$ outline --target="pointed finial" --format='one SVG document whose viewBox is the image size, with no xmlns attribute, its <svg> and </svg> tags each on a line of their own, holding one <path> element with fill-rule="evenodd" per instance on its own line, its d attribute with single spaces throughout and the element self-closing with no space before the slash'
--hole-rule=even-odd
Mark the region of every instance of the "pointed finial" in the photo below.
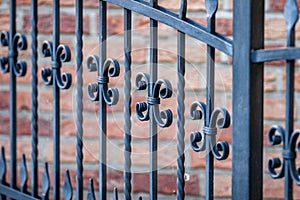
<svg viewBox="0 0 300 200">
<path fill-rule="evenodd" d="M 42 199 L 44 200 L 48 200 L 49 196 L 50 182 L 48 168 L 48 163 L 46 162 L 44 167 L 44 171 L 42 177 Z"/>
<path fill-rule="evenodd" d="M 180 11 L 179 18 L 181 19 L 185 19 L 186 18 L 187 6 L 187 0 L 182 0 L 181 3 Z"/>
<path fill-rule="evenodd" d="M 118 190 L 115 186 L 114 189 L 114 198 L 112 199 L 117 200 L 118 200 Z"/>
<path fill-rule="evenodd" d="M 26 158 L 24 153 L 22 156 L 22 158 L 20 172 L 21 185 L 20 190 L 22 192 L 26 192 L 27 188 L 28 172 L 27 173 Z"/>
<path fill-rule="evenodd" d="M 297 5 L 296 0 L 286 0 L 286 2 L 284 8 L 284 13 L 285 21 L 287 26 L 287 30 L 289 30 L 293 28 L 298 20 L 299 16 L 298 6 Z"/>
<path fill-rule="evenodd" d="M 67 200 L 71 200 L 73 195 L 72 190 L 71 180 L 70 179 L 69 170 L 66 170 L 65 179 L 63 190 L 64 195 L 64 199 Z"/>
<path fill-rule="evenodd" d="M 206 11 L 209 18 L 210 18 L 216 13 L 218 6 L 218 0 L 205 0 Z"/>
<path fill-rule="evenodd" d="M 96 200 L 95 196 L 93 183 L 93 179 L 90 179 L 89 182 L 88 192 L 87 196 L 87 200 Z"/>
<path fill-rule="evenodd" d="M 5 154 L 5 150 L 3 146 L 2 146 L 1 150 L 0 165 L 0 182 L 3 183 L 5 182 L 6 168 L 6 163 Z"/>
</svg>

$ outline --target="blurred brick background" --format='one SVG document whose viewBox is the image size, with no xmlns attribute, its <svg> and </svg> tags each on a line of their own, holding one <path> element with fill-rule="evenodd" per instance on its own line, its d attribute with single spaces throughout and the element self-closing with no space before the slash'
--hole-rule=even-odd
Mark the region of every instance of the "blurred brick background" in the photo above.
<svg viewBox="0 0 300 200">
<path fill-rule="evenodd" d="M 146 91 L 136 91 L 134 85 L 134 79 L 136 72 L 149 72 L 149 18 L 133 13 L 132 92 L 132 105 L 133 113 L 132 117 L 133 153 L 133 186 L 134 198 L 140 194 L 147 199 L 149 179 L 147 175 L 149 162 L 148 145 L 148 122 L 139 122 L 135 114 L 135 103 L 144 100 L 146 96 Z M 190 120 L 189 109 L 192 102 L 196 100 L 205 101 L 206 53 L 206 45 L 187 36 L 186 41 L 186 58 L 187 62 L 186 73 L 186 172 L 190 178 L 186 183 L 186 194 L 189 199 L 204 198 L 205 194 L 205 153 L 194 153 L 189 146 L 189 136 L 191 131 L 200 130 L 202 123 Z M 99 26 L 98 1 L 94 0 L 84 0 L 84 50 L 83 76 L 84 80 L 84 142 L 84 172 L 85 188 L 90 177 L 94 178 L 96 191 L 98 186 L 98 160 L 99 154 L 97 104 L 90 101 L 86 96 L 87 84 L 96 81 L 96 73 L 88 73 L 86 65 L 86 60 L 89 55 L 98 54 L 98 30 Z M 285 111 L 285 72 L 284 61 L 265 63 L 264 89 L 265 93 L 264 108 L 264 183 L 263 190 L 264 198 L 268 199 L 283 198 L 283 180 L 272 180 L 268 174 L 267 163 L 269 158 L 281 155 L 280 148 L 273 148 L 268 143 L 266 134 L 269 127 L 274 124 L 284 125 Z M 44 161 L 51 162 L 53 154 L 52 149 L 52 88 L 46 87 L 42 82 L 40 76 L 40 69 L 50 66 L 50 60 L 41 56 L 41 45 L 44 40 L 52 40 L 52 0 L 39 0 L 39 21 L 38 26 L 39 34 L 39 98 L 39 163 L 41 173 Z M 119 77 L 111 79 L 110 85 L 119 88 L 120 100 L 117 105 L 108 108 L 108 189 L 110 193 L 116 185 L 122 194 L 123 188 L 123 93 L 123 72 Z M 158 131 L 159 143 L 159 182 L 158 189 L 160 199 L 175 199 L 176 191 L 176 119 L 174 119 L 172 126 Z M 61 163 L 62 175 L 66 169 L 70 169 L 73 186 L 75 186 L 75 125 L 74 121 L 75 103 L 75 91 L 74 87 L 61 93 Z M 31 116 L 30 56 L 31 48 L 20 54 L 19 59 L 27 61 L 28 71 L 26 76 L 18 79 L 17 107 L 18 111 L 18 160 L 23 152 L 30 162 L 31 144 L 30 130 Z M 171 81 L 174 91 L 173 97 L 168 100 L 162 100 L 161 108 L 171 108 L 176 118 L 176 91 L 177 87 L 176 64 L 177 31 L 159 23 L 159 78 L 166 78 Z M 265 31 L 265 48 L 285 47 L 285 24 L 282 12 L 285 1 L 281 0 L 265 0 L 266 4 Z M 215 103 L 216 107 L 226 107 L 231 113 L 232 91 L 232 73 L 231 58 L 216 50 L 216 96 Z M 75 81 L 75 15 L 74 0 L 63 0 L 61 4 L 61 43 L 69 45 L 72 51 L 72 62 L 63 65 L 62 71 L 73 73 L 73 85 Z M 123 71 L 123 9 L 109 4 L 108 19 L 108 57 L 118 58 Z M 7 156 L 9 153 L 9 75 L 0 73 L 0 145 L 5 147 Z M 230 198 L 231 194 L 231 154 L 226 161 L 215 161 L 215 198 Z M 220 0 L 216 23 L 218 32 L 228 37 L 232 37 L 232 0 Z M 29 42 L 31 42 L 30 4 L 30 0 L 17 0 L 17 30 L 26 34 Z M 206 24 L 206 17 L 204 0 L 188 0 L 188 17 L 204 25 Z M 300 128 L 300 106 L 298 101 L 300 93 L 300 76 L 299 63 L 297 61 L 295 91 L 295 129 Z M 0 31 L 9 30 L 9 0 L 0 0 Z M 159 4 L 172 10 L 178 12 L 180 0 L 160 0 Z M 231 127 L 218 134 L 220 140 L 225 140 L 231 143 Z M 300 199 L 300 187 L 295 186 L 294 193 L 294 199 Z M 7 55 L 7 48 L 0 47 L 0 56 Z M 299 154 L 296 162 L 300 165 Z M 298 23 L 297 34 L 300 28 Z M 299 33 L 296 40 L 300 39 Z M 30 163 L 28 167 L 30 172 Z"/>
</svg>

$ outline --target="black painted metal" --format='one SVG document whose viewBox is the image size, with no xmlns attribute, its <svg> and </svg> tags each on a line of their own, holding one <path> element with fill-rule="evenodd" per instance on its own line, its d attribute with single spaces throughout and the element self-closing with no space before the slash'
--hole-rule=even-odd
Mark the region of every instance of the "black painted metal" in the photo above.
<svg viewBox="0 0 300 200">
<path fill-rule="evenodd" d="M 224 141 L 216 142 L 217 126 L 220 128 L 228 128 L 230 125 L 230 116 L 227 110 L 223 108 L 218 108 L 214 109 L 214 105 L 215 75 L 215 63 L 214 65 L 215 57 L 215 49 L 208 45 L 207 48 L 207 83 L 206 104 L 202 102 L 195 102 L 192 104 L 190 112 L 193 119 L 198 120 L 204 117 L 204 125 L 202 133 L 197 131 L 191 134 L 191 145 L 194 151 L 206 151 L 206 199 L 213 199 L 214 195 L 213 193 L 214 187 L 214 157 L 219 160 L 223 160 L 227 158 L 229 154 L 229 147 L 228 143 Z M 217 11 L 218 1 L 206 1 L 206 6 L 208 18 L 207 20 L 208 28 L 208 32 L 215 33 L 215 15 Z M 217 119 L 219 114 L 221 115 L 221 119 Z M 196 110 L 199 106 L 200 110 Z M 198 146 L 200 141 L 202 143 Z"/>
<path fill-rule="evenodd" d="M 141 0 L 129 0 L 125 1 L 121 0 L 106 0 L 109 2 L 124 8 L 129 9 L 142 15 L 146 16 L 169 26 L 175 29 L 185 33 L 199 40 L 212 46 L 229 55 L 232 55 L 232 40 L 221 35 L 217 33 L 215 34 L 210 34 L 206 28 L 198 23 L 194 21 L 189 19 L 181 20 L 178 15 L 162 7 L 158 6 L 154 9 L 148 2 Z"/>
<path fill-rule="evenodd" d="M 42 199 L 44 200 L 48 200 L 49 198 L 50 182 L 50 180 L 48 168 L 48 163 L 45 163 L 44 165 L 44 169 L 42 177 Z"/>
<path fill-rule="evenodd" d="M 31 186 L 32 192 L 32 197 L 36 197 L 38 193 L 38 86 L 38 82 L 37 73 L 38 67 L 37 63 L 38 59 L 38 53 L 37 49 L 38 49 L 37 45 L 38 41 L 37 36 L 38 32 L 37 27 L 38 18 L 37 13 L 38 9 L 37 0 L 32 0 L 31 3 L 31 22 L 32 26 L 31 33 L 32 40 L 31 47 L 32 51 L 31 58 L 31 71 L 32 75 L 31 79 L 32 91 L 32 103 L 31 107 L 32 111 L 32 116 L 31 120 L 32 122 L 31 126 L 32 140 L 32 151 L 31 155 L 32 159 L 32 169 L 31 178 L 32 188 Z"/>
<path fill-rule="evenodd" d="M 124 199 L 131 200 L 131 194 L 132 186 L 131 181 L 132 177 L 131 170 L 131 150 L 132 152 L 131 145 L 131 61 L 132 39 L 131 27 L 132 21 L 132 14 L 130 10 L 124 9 L 124 52 L 125 56 L 124 61 L 124 146 Z"/>
<path fill-rule="evenodd" d="M 16 76 L 20 77 L 25 75 L 27 70 L 27 66 L 25 62 L 18 62 L 17 59 L 18 54 L 18 50 L 27 50 L 27 41 L 25 36 L 16 32 L 16 0 L 12 0 L 10 3 L 10 28 L 9 32 L 1 32 L 1 46 L 8 46 L 8 56 L 1 58 L 1 70 L 5 73 L 10 73 L 10 148 L 11 146 L 10 156 L 11 160 L 10 165 L 10 185 L 12 188 L 16 188 L 16 179 L 17 169 L 16 171 L 17 163 L 16 143 L 17 135 L 17 128 L 16 123 L 17 119 L 16 100 Z"/>
<path fill-rule="evenodd" d="M 21 180 L 20 187 L 21 185 L 20 190 L 22 193 L 26 193 L 27 191 L 27 185 L 28 175 L 27 171 L 26 158 L 24 154 L 23 153 L 22 158 L 20 170 L 20 182 Z"/>
<path fill-rule="evenodd" d="M 87 61 L 88 70 L 91 72 L 93 71 L 97 71 L 97 83 L 93 83 L 89 84 L 88 88 L 88 92 L 89 98 L 93 101 L 99 101 L 99 128 L 100 126 L 99 135 L 100 156 L 99 177 L 99 199 L 106 199 L 107 187 L 107 171 L 106 166 L 107 158 L 107 146 L 106 142 L 107 124 L 107 105 L 114 105 L 118 102 L 119 96 L 118 90 L 115 88 L 108 88 L 109 77 L 115 77 L 119 75 L 120 71 L 120 67 L 118 61 L 110 58 L 106 59 L 106 52 L 107 44 L 106 46 L 107 32 L 106 22 L 107 16 L 107 3 L 104 1 L 100 1 L 99 11 L 100 15 L 100 33 L 99 37 L 100 47 L 100 56 L 90 56 Z M 112 65 L 112 68 L 109 67 Z"/>
<path fill-rule="evenodd" d="M 262 199 L 262 170 L 263 165 L 262 161 L 263 135 L 263 63 L 255 64 L 251 63 L 251 50 L 262 49 L 264 44 L 264 1 L 256 0 L 246 0 L 244 1 L 234 1 L 233 30 L 234 41 L 233 68 L 233 119 L 232 123 L 233 127 L 232 144 L 232 187 L 232 197 L 234 200 L 245 199 Z"/>
<path fill-rule="evenodd" d="M 185 188 L 185 151 L 184 153 L 185 147 L 185 143 L 184 139 L 185 135 L 185 115 L 184 117 L 185 109 L 184 101 L 185 99 L 185 61 L 185 34 L 179 31 L 178 30 L 177 41 L 178 45 L 177 50 L 178 48 L 177 63 L 177 73 L 178 77 L 177 86 L 178 89 L 177 94 L 177 114 L 178 112 L 177 121 L 177 154 L 178 152 L 177 159 L 177 183 L 176 181 L 177 189 L 177 200 L 184 199 L 185 195 L 184 186 Z M 180 13 L 179 17 L 183 20 L 186 19 L 187 5 L 187 0 L 182 0 L 181 3 Z"/>
<path fill-rule="evenodd" d="M 107 119 L 107 106 L 116 105 L 119 97 L 117 89 L 108 87 L 109 77 L 117 77 L 121 71 L 117 59 L 107 58 L 107 1 L 124 8 L 124 153 L 124 199 L 128 200 L 132 199 L 131 126 L 131 88 L 132 12 L 138 13 L 150 18 L 150 74 L 138 72 L 135 82 L 137 90 L 148 90 L 146 101 L 137 103 L 136 112 L 138 120 L 150 122 L 150 173 L 149 196 L 154 200 L 158 198 L 158 182 L 157 155 L 158 143 L 157 130 L 158 126 L 164 128 L 172 125 L 173 115 L 170 109 L 159 111 L 160 100 L 172 97 L 172 87 L 168 80 L 158 80 L 159 67 L 158 58 L 158 21 L 177 30 L 177 74 L 178 78 L 177 85 L 177 199 L 185 199 L 185 146 L 184 142 L 185 132 L 185 36 L 189 35 L 207 44 L 207 79 L 206 102 L 193 102 L 190 111 L 193 120 L 204 119 L 204 126 L 201 132 L 197 131 L 191 134 L 191 146 L 196 151 L 206 151 L 206 199 L 213 199 L 214 175 L 214 158 L 220 160 L 227 159 L 229 152 L 229 143 L 216 140 L 217 128 L 227 128 L 230 124 L 230 116 L 226 108 L 214 108 L 215 70 L 215 48 L 233 57 L 233 135 L 232 152 L 233 156 L 232 199 L 262 199 L 262 170 L 263 88 L 263 62 L 275 60 L 286 60 L 286 127 L 274 126 L 268 131 L 268 139 L 273 146 L 283 143 L 282 160 L 275 158 L 269 159 L 268 166 L 272 178 L 285 178 L 285 199 L 292 199 L 293 183 L 300 185 L 299 170 L 296 165 L 297 151 L 300 147 L 299 141 L 300 131 L 293 131 L 294 103 L 294 89 L 295 59 L 299 58 L 299 48 L 295 46 L 295 28 L 298 18 L 298 8 L 295 0 L 286 0 L 284 12 L 287 28 L 287 48 L 263 49 L 263 40 L 264 2 L 259 0 L 234 1 L 234 36 L 232 40 L 216 32 L 215 23 L 218 0 L 205 0 L 207 15 L 207 27 L 187 18 L 187 0 L 182 0 L 179 14 L 158 5 L 158 0 L 145 1 L 141 0 L 99 0 L 99 33 L 100 55 L 87 57 L 88 71 L 97 71 L 96 83 L 89 83 L 88 88 L 88 96 L 93 101 L 99 101 L 99 144 L 100 148 L 99 183 L 99 199 L 107 199 L 107 152 L 106 147 Z M 1 70 L 5 73 L 10 73 L 10 177 L 9 184 L 6 180 L 7 163 L 5 157 L 4 147 L 1 148 L 0 167 L 0 199 L 48 199 L 52 188 L 54 199 L 60 199 L 60 109 L 60 89 L 67 89 L 71 86 L 72 78 L 70 74 L 61 74 L 62 63 L 70 61 L 71 57 L 69 46 L 59 45 L 60 36 L 59 23 L 60 0 L 53 0 L 53 42 L 45 41 L 42 46 L 42 52 L 45 57 L 51 57 L 51 69 L 42 69 L 42 79 L 45 84 L 53 86 L 53 181 L 51 189 L 48 166 L 45 162 L 40 197 L 38 189 L 38 122 L 37 37 L 37 0 L 31 0 L 32 76 L 32 119 L 31 130 L 32 134 L 31 191 L 28 191 L 28 174 L 25 155 L 23 155 L 20 165 L 20 187 L 16 184 L 17 168 L 16 141 L 17 137 L 16 88 L 16 77 L 24 76 L 26 72 L 26 62 L 18 62 L 18 50 L 26 50 L 27 44 L 25 36 L 16 32 L 16 0 L 11 0 L 10 5 L 10 31 L 0 33 L 1 46 L 8 46 L 8 56 L 1 58 L 0 63 Z M 83 199 L 83 127 L 82 78 L 83 46 L 83 0 L 76 0 L 76 199 Z M 67 169 L 63 189 L 64 199 L 73 199 L 73 192 L 70 174 Z M 87 199 L 92 200 L 96 199 L 92 178 L 89 181 Z M 118 189 L 114 188 L 113 199 L 118 200 Z"/>
<path fill-rule="evenodd" d="M 70 61 L 71 57 L 71 52 L 68 46 L 64 45 L 59 45 L 60 39 L 60 0 L 53 0 L 52 4 L 53 20 L 53 42 L 47 41 L 43 42 L 42 51 L 44 57 L 51 57 L 51 68 L 46 68 L 42 69 L 42 77 L 44 84 L 48 86 L 52 85 L 53 89 L 53 125 L 52 129 L 53 135 L 53 156 L 54 154 L 53 163 L 53 199 L 60 199 L 60 89 L 67 89 L 71 86 L 72 80 L 71 74 L 65 73 L 61 74 L 61 68 L 62 63 Z"/>
<path fill-rule="evenodd" d="M 69 172 L 70 171 L 66 170 L 65 179 L 63 190 L 64 196 L 64 200 L 71 200 L 73 196 L 73 194 L 71 182 Z"/>
<path fill-rule="evenodd" d="M 96 199 L 95 196 L 94 192 L 93 179 L 90 179 L 89 182 L 88 191 L 87 196 L 87 200 L 95 200 Z"/>
<path fill-rule="evenodd" d="M 293 131 L 294 127 L 294 92 L 295 82 L 294 78 L 295 74 L 295 60 L 286 58 L 286 113 L 285 111 L 286 118 L 285 125 L 285 129 L 280 126 L 272 126 L 268 133 L 269 144 L 276 145 L 283 143 L 282 157 L 283 161 L 278 158 L 271 158 L 268 163 L 268 168 L 272 178 L 285 178 L 284 182 L 285 190 L 284 198 L 287 200 L 293 199 L 293 182 L 300 186 L 300 170 L 296 168 L 297 147 L 300 151 L 300 143 L 296 144 L 300 135 L 299 130 Z M 286 24 L 287 36 L 287 47 L 292 49 L 295 45 L 295 26 L 297 22 L 299 17 L 299 13 L 298 8 L 296 1 L 292 0 L 287 0 L 285 4 L 284 11 L 284 15 Z"/>
<path fill-rule="evenodd" d="M 83 46 L 83 42 L 82 38 L 83 34 L 83 0 L 76 0 L 76 165 L 76 200 L 83 200 L 83 150 L 82 152 L 83 144 L 83 102 L 82 103 L 83 96 L 83 83 L 82 70 L 83 54 L 82 50 Z"/>
</svg>

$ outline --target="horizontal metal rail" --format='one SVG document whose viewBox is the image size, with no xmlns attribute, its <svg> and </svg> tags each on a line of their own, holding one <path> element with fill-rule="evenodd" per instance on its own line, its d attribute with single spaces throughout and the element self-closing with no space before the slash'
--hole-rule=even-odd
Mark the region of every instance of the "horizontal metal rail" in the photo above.
<svg viewBox="0 0 300 200">
<path fill-rule="evenodd" d="M 270 61 L 281 60 L 289 60 L 300 59 L 300 48 L 298 47 L 288 47 L 286 48 L 281 48 L 265 49 L 261 49 L 252 51 L 251 56 L 251 61 L 254 63 L 266 62 Z"/>
<path fill-rule="evenodd" d="M 1 184 L 0 185 L 0 194 L 1 194 L 11 197 L 13 199 L 31 200 L 36 200 L 41 199 L 40 197 L 36 198 L 33 197 L 29 194 L 24 193 L 8 186 Z"/>
<path fill-rule="evenodd" d="M 199 24 L 192 20 L 188 19 L 182 20 L 179 15 L 168 10 L 160 6 L 155 7 L 151 7 L 149 3 L 144 1 L 136 0 L 106 0 L 109 2 L 132 11 L 148 17 L 157 21 L 165 24 L 181 32 L 191 36 L 221 51 L 230 56 L 234 55 L 233 54 L 232 40 L 220 34 L 217 33 L 211 34 L 207 28 Z"/>
</svg>

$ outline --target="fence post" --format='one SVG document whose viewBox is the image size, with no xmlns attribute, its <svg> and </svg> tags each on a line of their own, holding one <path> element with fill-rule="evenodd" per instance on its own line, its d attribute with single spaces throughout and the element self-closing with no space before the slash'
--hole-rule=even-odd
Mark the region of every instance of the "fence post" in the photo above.
<svg viewBox="0 0 300 200">
<path fill-rule="evenodd" d="M 233 127 L 232 154 L 233 160 L 232 175 L 232 199 L 238 200 L 241 199 L 262 199 L 262 161 L 263 139 L 263 63 L 251 63 L 251 50 L 259 49 L 263 48 L 264 42 L 264 1 L 258 0 L 244 0 L 242 1 L 234 0 L 233 29 L 234 42 L 233 63 Z"/>
</svg>

